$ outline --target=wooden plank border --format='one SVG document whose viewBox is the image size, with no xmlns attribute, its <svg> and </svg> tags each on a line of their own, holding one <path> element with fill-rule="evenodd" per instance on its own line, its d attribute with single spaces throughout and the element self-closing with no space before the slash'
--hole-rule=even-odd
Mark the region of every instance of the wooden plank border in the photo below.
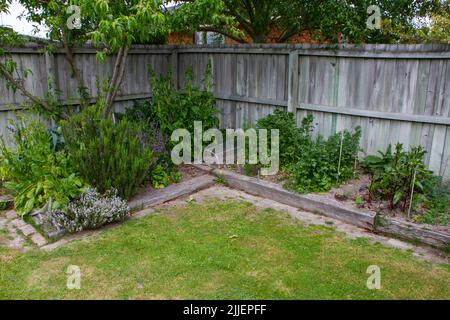
<svg viewBox="0 0 450 320">
<path fill-rule="evenodd" d="M 196 168 L 215 175 L 224 178 L 227 186 L 243 191 L 247 193 L 269 199 L 307 211 L 320 214 L 329 217 L 372 231 L 374 227 L 376 214 L 369 211 L 351 209 L 342 207 L 335 201 L 331 200 L 327 201 L 314 195 L 303 195 L 291 192 L 284 189 L 280 186 L 276 184 L 254 178 L 241 175 L 227 170 L 213 169 L 207 166 L 201 165 L 192 165 Z"/>
</svg>

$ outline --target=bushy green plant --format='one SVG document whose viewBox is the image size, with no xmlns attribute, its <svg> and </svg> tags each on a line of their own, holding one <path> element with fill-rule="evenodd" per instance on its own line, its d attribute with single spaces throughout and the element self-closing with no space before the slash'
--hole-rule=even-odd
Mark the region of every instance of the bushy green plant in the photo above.
<svg viewBox="0 0 450 320">
<path fill-rule="evenodd" d="M 295 114 L 279 110 L 275 110 L 275 112 L 261 119 L 257 122 L 257 129 L 267 129 L 269 133 L 271 129 L 279 129 L 280 139 L 280 164 L 283 166 L 295 163 L 300 159 L 302 150 L 311 140 L 310 135 L 312 130 L 313 116 L 308 116 L 303 119 L 300 127 L 296 126 Z"/>
<path fill-rule="evenodd" d="M 12 147 L 8 147 L 3 138 L 0 149 L 0 171 L 2 180 L 6 181 L 5 188 L 14 194 L 14 207 L 22 215 L 28 214 L 33 209 L 49 205 L 49 209 L 64 209 L 71 199 L 79 195 L 82 191 L 83 183 L 74 166 L 73 162 L 64 149 L 60 148 L 60 144 L 54 143 L 54 139 L 41 121 L 23 118 L 11 123 L 12 137 Z"/>
<path fill-rule="evenodd" d="M 424 188 L 423 195 L 419 200 L 428 211 L 423 214 L 415 215 L 415 222 L 437 225 L 448 225 L 450 222 L 450 182 L 444 182 L 442 177 L 433 176 L 422 184 Z"/>
<path fill-rule="evenodd" d="M 408 151 L 403 151 L 403 144 L 398 143 L 393 153 L 391 144 L 385 153 L 379 152 L 381 156 L 369 156 L 363 162 L 363 167 L 372 174 L 372 181 L 369 190 L 372 197 L 388 200 L 390 204 L 391 209 L 401 206 L 405 211 L 411 197 L 413 182 L 416 195 L 424 193 L 424 182 L 431 178 L 432 172 L 427 170 L 423 161 L 426 151 L 420 146 L 412 148 Z"/>
<path fill-rule="evenodd" d="M 191 69 L 187 71 L 185 85 L 183 89 L 178 90 L 173 87 L 170 74 L 158 77 L 151 69 L 151 79 L 153 96 L 151 100 L 134 104 L 131 108 L 126 110 L 125 116 L 134 122 L 138 123 L 143 127 L 147 142 L 154 154 L 154 160 L 151 165 L 151 180 L 154 188 L 164 188 L 171 182 L 178 182 L 182 178 L 171 160 L 171 149 L 173 145 L 170 141 L 171 134 L 177 129 L 186 129 L 193 134 L 195 121 L 201 121 L 204 130 L 219 127 L 218 111 L 215 107 L 215 99 L 210 90 L 212 86 L 211 81 L 211 67 L 209 63 L 205 77 L 204 89 L 193 86 L 193 77 Z"/>
<path fill-rule="evenodd" d="M 158 189 L 162 189 L 166 187 L 170 184 L 170 178 L 168 174 L 163 168 L 161 165 L 158 165 L 152 170 L 151 175 L 151 180 L 153 188 Z"/>
<path fill-rule="evenodd" d="M 99 104 L 88 108 L 66 121 L 62 121 L 63 135 L 68 147 L 70 154 L 74 161 L 81 176 L 102 193 L 115 187 L 120 197 L 128 199 L 134 195 L 148 176 L 148 171 L 153 157 L 152 152 L 147 146 L 142 131 L 142 126 L 137 123 L 130 121 L 125 117 L 117 121 L 111 117 L 102 117 L 103 105 Z"/>
<path fill-rule="evenodd" d="M 117 190 L 108 190 L 105 194 L 101 194 L 92 188 L 88 188 L 81 196 L 80 198 L 74 201 L 69 204 L 66 212 L 58 210 L 50 213 L 47 219 L 55 226 L 70 233 L 78 232 L 89 229 L 97 229 L 107 224 L 123 221 L 129 214 L 130 210 L 126 201 L 117 196 Z"/>
<path fill-rule="evenodd" d="M 152 86 L 152 101 L 151 106 L 153 109 L 154 120 L 158 125 L 161 131 L 166 137 L 170 137 L 175 129 L 186 129 L 193 134 L 195 121 L 201 121 L 204 130 L 219 127 L 218 110 L 215 106 L 215 99 L 210 90 L 212 86 L 210 79 L 210 66 L 208 63 L 208 69 L 205 78 L 205 89 L 198 88 L 193 85 L 193 78 L 192 69 L 188 70 L 185 77 L 186 79 L 183 90 L 176 90 L 172 84 L 171 75 L 158 77 L 152 72 L 151 80 Z"/>
<path fill-rule="evenodd" d="M 355 163 L 358 153 L 360 149 L 359 144 L 361 136 L 361 130 L 358 126 L 354 133 L 346 131 L 331 136 L 328 140 L 320 136 L 316 141 L 310 140 L 305 143 L 297 155 L 297 161 L 287 166 L 286 171 L 289 177 L 286 187 L 299 193 L 318 192 L 327 191 L 333 186 L 346 181 L 354 177 Z"/>
</svg>

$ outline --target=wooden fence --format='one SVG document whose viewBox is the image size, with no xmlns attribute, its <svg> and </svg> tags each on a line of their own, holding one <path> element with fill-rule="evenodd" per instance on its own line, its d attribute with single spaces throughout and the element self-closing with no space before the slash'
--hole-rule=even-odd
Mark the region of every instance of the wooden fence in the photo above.
<svg viewBox="0 0 450 320">
<path fill-rule="evenodd" d="M 426 162 L 435 173 L 450 178 L 450 45 L 366 45 L 362 47 L 348 46 L 284 45 L 244 45 L 238 46 L 205 47 L 189 46 L 136 46 L 130 52 L 123 84 L 115 108 L 119 112 L 136 101 L 152 97 L 147 66 L 151 66 L 157 73 L 164 74 L 172 69 L 174 83 L 183 86 L 185 72 L 188 68 L 193 67 L 195 83 L 201 84 L 209 60 L 212 64 L 214 91 L 221 114 L 221 126 L 233 128 L 241 127 L 246 123 L 252 123 L 279 108 L 295 112 L 299 122 L 307 113 L 315 116 L 315 135 L 329 135 L 344 129 L 350 130 L 360 125 L 363 131 L 362 146 L 365 154 L 375 154 L 379 150 L 385 150 L 388 144 L 401 142 L 408 146 L 422 145 L 428 151 Z M 26 81 L 26 87 L 36 95 L 42 96 L 46 93 L 48 80 L 53 79 L 62 92 L 62 103 L 77 105 L 76 82 L 72 77 L 69 66 L 62 51 L 51 55 L 43 54 L 38 47 L 14 48 L 11 53 L 20 67 L 30 68 L 33 74 Z M 97 62 L 94 48 L 84 47 L 75 50 L 76 63 L 94 101 L 98 94 L 97 79 L 111 76 L 114 63 L 112 56 L 104 64 Z M 6 133 L 6 119 L 14 116 L 13 109 L 19 108 L 23 99 L 20 94 L 7 90 L 4 82 L 0 78 L 0 133 Z"/>
</svg>

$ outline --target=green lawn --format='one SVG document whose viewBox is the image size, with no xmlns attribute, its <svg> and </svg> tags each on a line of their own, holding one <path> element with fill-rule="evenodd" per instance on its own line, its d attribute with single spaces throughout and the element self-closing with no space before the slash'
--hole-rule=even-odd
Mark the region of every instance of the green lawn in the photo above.
<svg viewBox="0 0 450 320">
<path fill-rule="evenodd" d="M 436 266 L 414 259 L 411 254 L 377 244 L 370 244 L 364 239 L 350 240 L 331 228 L 314 226 L 307 227 L 291 219 L 287 214 L 271 210 L 259 211 L 249 203 L 211 201 L 206 204 L 191 203 L 183 207 L 168 209 L 161 214 L 130 221 L 120 227 L 106 230 L 91 239 L 74 242 L 49 253 L 36 250 L 24 254 L 2 248 L 0 252 L 0 299 L 7 299 L 113 298 L 124 299 L 378 299 L 429 298 L 450 299 L 450 269 L 448 265 Z M 66 290 L 66 270 L 69 265 L 78 265 L 82 271 L 81 290 Z M 382 290 L 369 290 L 366 286 L 368 265 L 378 265 L 381 269 Z"/>
</svg>

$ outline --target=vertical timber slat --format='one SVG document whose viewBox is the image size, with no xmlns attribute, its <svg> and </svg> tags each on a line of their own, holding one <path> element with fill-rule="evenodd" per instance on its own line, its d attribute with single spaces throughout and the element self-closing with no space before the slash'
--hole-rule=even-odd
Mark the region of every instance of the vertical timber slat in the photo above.
<svg viewBox="0 0 450 320">
<path fill-rule="evenodd" d="M 288 70 L 289 74 L 288 93 L 288 112 L 296 112 L 296 110 L 299 105 L 299 51 L 295 50 L 289 53 L 289 65 Z"/>
</svg>

